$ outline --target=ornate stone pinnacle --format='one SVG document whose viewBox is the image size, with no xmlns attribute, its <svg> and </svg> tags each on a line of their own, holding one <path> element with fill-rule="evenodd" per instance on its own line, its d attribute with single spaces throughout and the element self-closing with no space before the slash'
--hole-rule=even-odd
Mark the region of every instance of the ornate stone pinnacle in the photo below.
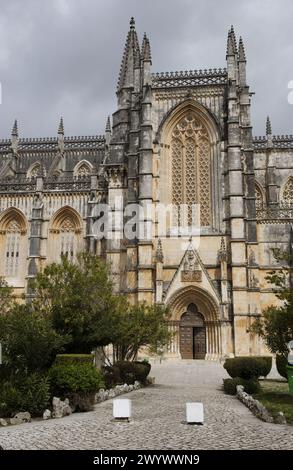
<svg viewBox="0 0 293 470">
<path fill-rule="evenodd" d="M 108 116 L 107 119 L 106 125 L 105 132 L 111 132 L 111 125 L 110 116 Z"/>
<path fill-rule="evenodd" d="M 229 30 L 227 40 L 227 49 L 226 53 L 227 57 L 229 55 L 234 55 L 234 50 L 233 41 L 231 36 L 231 32 Z"/>
<path fill-rule="evenodd" d="M 15 119 L 11 134 L 13 136 L 18 137 L 18 126 L 17 119 Z"/>
<path fill-rule="evenodd" d="M 272 129 L 271 122 L 269 116 L 267 116 L 266 125 L 266 135 L 272 135 Z"/>
<path fill-rule="evenodd" d="M 145 32 L 144 34 L 142 44 L 141 55 L 142 59 L 147 61 L 151 61 L 151 53 L 150 42 Z"/>
<path fill-rule="evenodd" d="M 236 36 L 235 34 L 233 25 L 231 25 L 231 27 L 230 31 L 233 47 L 234 54 L 237 54 L 237 45 Z"/>
<path fill-rule="evenodd" d="M 156 253 L 156 261 L 162 263 L 163 263 L 164 259 L 162 246 L 161 239 L 158 239 L 158 243 Z"/>
<path fill-rule="evenodd" d="M 242 62 L 246 61 L 245 49 L 244 46 L 243 41 L 241 36 L 239 39 L 239 40 L 238 57 L 239 61 L 244 61 Z"/>
<path fill-rule="evenodd" d="M 58 130 L 58 134 L 60 134 L 64 135 L 64 130 L 63 117 L 61 117 Z"/>
<path fill-rule="evenodd" d="M 221 238 L 221 243 L 220 248 L 218 252 L 218 258 L 219 262 L 227 261 L 227 252 L 226 248 L 225 241 L 224 237 Z"/>
</svg>

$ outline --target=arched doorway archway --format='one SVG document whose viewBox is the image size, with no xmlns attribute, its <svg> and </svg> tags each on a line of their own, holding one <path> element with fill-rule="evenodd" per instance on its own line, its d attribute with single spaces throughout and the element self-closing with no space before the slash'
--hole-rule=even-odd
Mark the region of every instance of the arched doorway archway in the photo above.
<svg viewBox="0 0 293 470">
<path fill-rule="evenodd" d="M 179 327 L 180 342 L 180 352 L 182 359 L 205 359 L 206 353 L 206 329 L 204 317 L 198 310 L 197 306 L 193 303 L 189 304 L 186 312 L 181 315 Z"/>
<path fill-rule="evenodd" d="M 205 333 L 205 359 L 216 359 L 222 356 L 222 332 L 220 316 L 220 306 L 215 297 L 211 295 L 208 291 L 201 287 L 193 285 L 189 285 L 175 291 L 170 297 L 165 300 L 171 311 L 170 327 L 170 331 L 172 331 L 173 335 L 169 349 L 170 354 L 175 357 L 179 357 L 184 358 L 182 354 L 180 342 L 181 340 L 180 327 L 184 326 L 184 321 L 187 321 L 189 315 L 187 315 L 192 304 L 197 308 L 197 319 L 192 326 L 192 328 L 200 327 L 204 323 Z M 204 345 L 204 339 L 200 340 Z M 188 356 L 192 359 L 193 355 Z M 199 331 L 194 332 L 199 334 Z M 197 343 L 195 338 L 195 344 Z M 203 351 L 200 353 L 203 355 Z"/>
</svg>

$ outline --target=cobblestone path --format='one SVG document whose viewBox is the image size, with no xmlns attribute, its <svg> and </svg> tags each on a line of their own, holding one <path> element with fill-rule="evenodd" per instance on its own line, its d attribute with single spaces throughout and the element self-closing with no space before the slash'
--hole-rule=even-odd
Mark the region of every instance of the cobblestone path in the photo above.
<svg viewBox="0 0 293 470">
<path fill-rule="evenodd" d="M 293 449 L 293 427 L 263 423 L 252 415 L 249 410 L 234 397 L 225 395 L 221 390 L 222 379 L 225 375 L 222 365 L 218 363 L 199 361 L 171 361 L 154 364 L 150 375 L 156 376 L 156 385 L 132 392 L 124 396 L 132 399 L 133 409 L 133 417 L 130 423 L 118 423 L 112 421 L 112 400 L 97 405 L 94 412 L 74 414 L 66 418 L 47 421 L 41 421 L 0 429 L 0 444 L 6 449 L 90 449 L 94 450 L 115 449 Z M 185 404 L 189 401 L 200 401 L 204 402 L 205 422 L 203 426 L 189 426 L 183 423 L 185 416 Z"/>
</svg>

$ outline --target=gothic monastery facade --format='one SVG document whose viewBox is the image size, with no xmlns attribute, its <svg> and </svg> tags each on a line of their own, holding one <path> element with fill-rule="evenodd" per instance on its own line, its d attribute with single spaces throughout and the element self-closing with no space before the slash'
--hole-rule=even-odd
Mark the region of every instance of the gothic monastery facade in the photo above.
<svg viewBox="0 0 293 470">
<path fill-rule="evenodd" d="M 152 71 L 150 42 L 145 34 L 140 45 L 132 18 L 121 65 L 117 91 L 117 109 L 108 121 L 104 135 L 73 137 L 66 136 L 61 118 L 57 137 L 31 139 L 19 137 L 17 122 L 13 126 L 11 138 L 0 141 L 0 273 L 19 294 L 31 295 L 27 281 L 48 263 L 59 260 L 62 254 L 73 260 L 77 252 L 86 249 L 105 257 L 110 264 L 116 290 L 128 296 L 130 302 L 164 303 L 169 306 L 171 314 L 170 326 L 175 336 L 167 351 L 170 357 L 215 359 L 227 355 L 246 355 L 265 354 L 265 349 L 260 339 L 249 331 L 250 326 L 266 307 L 277 302 L 271 287 L 265 279 L 268 272 L 277 265 L 272 252 L 273 248 L 289 249 L 291 245 L 291 227 L 293 216 L 293 136 L 273 135 L 269 118 L 266 123 L 266 136 L 254 137 L 250 114 L 252 94 L 246 79 L 246 58 L 242 38 L 237 42 L 233 28 L 228 32 L 226 68 L 158 73 Z M 171 230 L 162 238 L 158 232 L 158 216 L 142 216 L 138 222 L 149 235 L 128 240 L 123 234 L 123 218 L 121 214 L 120 237 L 99 239 L 93 230 L 101 202 L 114 207 L 117 198 L 122 201 L 120 212 L 129 204 L 155 207 L 159 204 L 200 204 L 200 242 L 187 235 L 174 237 Z"/>
</svg>

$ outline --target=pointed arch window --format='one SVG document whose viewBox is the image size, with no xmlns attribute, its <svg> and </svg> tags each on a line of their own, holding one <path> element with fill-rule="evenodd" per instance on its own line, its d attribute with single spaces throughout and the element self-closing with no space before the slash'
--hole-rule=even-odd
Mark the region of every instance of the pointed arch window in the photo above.
<svg viewBox="0 0 293 470">
<path fill-rule="evenodd" d="M 21 234 L 21 228 L 19 223 L 15 220 L 11 220 L 7 227 L 6 232 L 6 242 L 5 251 L 6 255 L 5 262 L 5 276 L 10 277 L 17 277 L 19 269 L 20 248 Z"/>
<path fill-rule="evenodd" d="M 60 227 L 60 255 L 63 256 L 67 257 L 70 261 L 74 261 L 75 251 L 75 236 L 76 228 L 73 222 L 70 218 L 65 218 Z"/>
<path fill-rule="evenodd" d="M 208 132 L 204 125 L 190 112 L 179 121 L 173 129 L 171 141 L 171 150 L 172 168 L 171 172 L 172 180 L 172 204 L 179 206 L 182 204 L 188 204 L 188 222 L 191 223 L 192 219 L 192 204 L 200 204 L 200 222 L 201 226 L 210 226 L 212 222 L 211 197 L 211 163 L 210 159 L 211 147 Z"/>
<path fill-rule="evenodd" d="M 41 165 L 38 161 L 37 163 L 33 164 L 30 168 L 27 173 L 27 177 L 31 179 L 37 178 L 37 177 L 42 175 L 42 170 Z"/>
<path fill-rule="evenodd" d="M 77 165 L 74 171 L 74 176 L 78 178 L 86 177 L 90 175 L 91 173 L 91 168 L 90 164 L 86 162 L 82 162 L 81 164 Z"/>
</svg>

